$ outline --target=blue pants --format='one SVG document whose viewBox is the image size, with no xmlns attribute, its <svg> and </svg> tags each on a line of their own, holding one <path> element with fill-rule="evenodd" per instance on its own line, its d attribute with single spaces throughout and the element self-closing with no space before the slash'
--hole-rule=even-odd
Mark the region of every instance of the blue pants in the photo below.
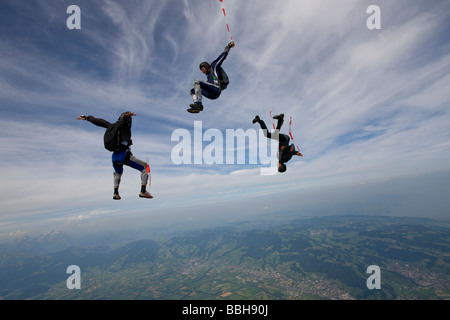
<svg viewBox="0 0 450 320">
<path fill-rule="evenodd" d="M 194 81 L 194 87 L 195 88 L 191 89 L 190 94 L 194 102 L 198 102 L 201 103 L 202 101 L 202 96 L 204 96 L 209 99 L 214 100 L 220 97 L 221 91 L 220 86 L 209 83 L 198 79 Z"/>
<path fill-rule="evenodd" d="M 118 187 L 120 183 L 121 177 L 123 173 L 123 165 L 126 165 L 135 169 L 141 172 L 141 184 L 146 186 L 150 176 L 150 168 L 148 163 L 141 160 L 133 156 L 130 150 L 128 149 L 126 150 L 114 151 L 112 155 L 112 163 L 114 170 L 114 186 Z"/>
</svg>

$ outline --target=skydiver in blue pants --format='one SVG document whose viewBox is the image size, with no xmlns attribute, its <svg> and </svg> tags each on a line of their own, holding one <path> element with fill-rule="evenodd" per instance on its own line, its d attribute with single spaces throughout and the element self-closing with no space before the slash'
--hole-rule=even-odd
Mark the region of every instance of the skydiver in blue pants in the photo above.
<svg viewBox="0 0 450 320">
<path fill-rule="evenodd" d="M 121 123 L 118 139 L 120 143 L 119 147 L 112 152 L 112 165 L 114 169 L 113 175 L 114 179 L 114 189 L 113 200 L 120 200 L 121 198 L 119 194 L 119 187 L 123 171 L 123 166 L 125 165 L 137 170 L 141 173 L 141 189 L 138 197 L 150 199 L 154 197 L 146 190 L 147 183 L 150 188 L 151 182 L 151 174 L 150 167 L 148 163 L 135 157 L 131 152 L 130 147 L 132 143 L 131 135 L 132 117 L 137 115 L 132 112 L 123 112 L 118 120 L 122 122 Z M 111 123 L 103 119 L 94 117 L 90 115 L 88 116 L 83 115 L 76 118 L 78 120 L 85 120 L 99 127 L 107 128 Z"/>
</svg>

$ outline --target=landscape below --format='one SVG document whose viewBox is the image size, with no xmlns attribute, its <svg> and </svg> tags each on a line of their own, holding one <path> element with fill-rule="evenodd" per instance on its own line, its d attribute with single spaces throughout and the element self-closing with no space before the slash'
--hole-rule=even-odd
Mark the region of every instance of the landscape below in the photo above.
<svg viewBox="0 0 450 320">
<path fill-rule="evenodd" d="M 92 300 L 96 299 L 219 300 L 358 299 L 448 299 L 450 295 L 450 223 L 446 220 L 381 216 L 353 216 L 349 215 L 298 219 L 271 224 L 239 224 L 218 228 L 191 231 L 163 240 L 154 240 L 152 236 L 117 246 L 95 245 L 74 245 L 62 234 L 54 232 L 51 242 L 47 236 L 45 246 L 39 244 L 43 238 L 26 238 L 0 246 L 0 298 L 7 299 L 71 300 L 75 299 Z M 81 288 L 69 290 L 66 282 L 70 275 L 66 271 L 72 264 L 80 267 Z M 380 267 L 380 289 L 369 289 L 367 268 L 373 265 Z"/>
</svg>

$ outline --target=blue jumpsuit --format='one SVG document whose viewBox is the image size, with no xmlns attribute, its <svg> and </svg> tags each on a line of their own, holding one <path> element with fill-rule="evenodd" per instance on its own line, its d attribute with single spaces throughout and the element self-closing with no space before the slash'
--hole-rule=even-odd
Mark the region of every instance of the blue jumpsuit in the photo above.
<svg viewBox="0 0 450 320">
<path fill-rule="evenodd" d="M 227 45 L 224 50 L 218 58 L 212 62 L 209 74 L 207 74 L 207 80 L 203 81 L 198 79 L 194 80 L 194 88 L 189 91 L 194 103 L 202 103 L 202 95 L 209 99 L 213 100 L 218 99 L 222 91 L 219 84 L 217 69 L 216 70 L 217 66 L 221 66 L 230 51 L 230 47 Z"/>
</svg>

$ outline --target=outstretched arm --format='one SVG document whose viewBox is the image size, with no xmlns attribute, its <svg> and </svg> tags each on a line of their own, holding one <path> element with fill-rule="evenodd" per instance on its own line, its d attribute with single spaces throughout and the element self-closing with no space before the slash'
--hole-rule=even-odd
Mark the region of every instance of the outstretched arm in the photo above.
<svg viewBox="0 0 450 320">
<path fill-rule="evenodd" d="M 235 42 L 233 41 L 231 41 L 231 42 L 227 44 L 221 55 L 225 54 L 224 53 L 228 54 L 228 53 L 232 47 L 233 48 L 235 46 Z"/>
<path fill-rule="evenodd" d="M 300 151 L 299 149 L 298 152 L 295 148 L 295 147 L 292 143 L 289 150 L 289 154 L 294 155 L 300 156 L 303 157 L 303 155 Z"/>
<path fill-rule="evenodd" d="M 97 126 L 98 126 L 106 128 L 111 124 L 109 122 L 105 120 L 100 118 L 96 118 L 90 115 L 88 116 L 82 115 L 78 117 L 75 119 L 80 120 L 85 120 L 90 122 Z"/>
<path fill-rule="evenodd" d="M 299 149 L 298 152 L 295 148 L 295 146 L 292 146 L 292 155 L 295 155 L 303 157 L 303 155 L 300 151 Z"/>
<path fill-rule="evenodd" d="M 232 42 L 228 43 L 224 50 L 221 54 L 211 65 L 215 67 L 216 66 L 221 66 L 221 65 L 224 61 L 228 55 L 229 52 L 231 48 L 235 46 L 235 45 L 234 41 L 230 41 Z"/>
</svg>

